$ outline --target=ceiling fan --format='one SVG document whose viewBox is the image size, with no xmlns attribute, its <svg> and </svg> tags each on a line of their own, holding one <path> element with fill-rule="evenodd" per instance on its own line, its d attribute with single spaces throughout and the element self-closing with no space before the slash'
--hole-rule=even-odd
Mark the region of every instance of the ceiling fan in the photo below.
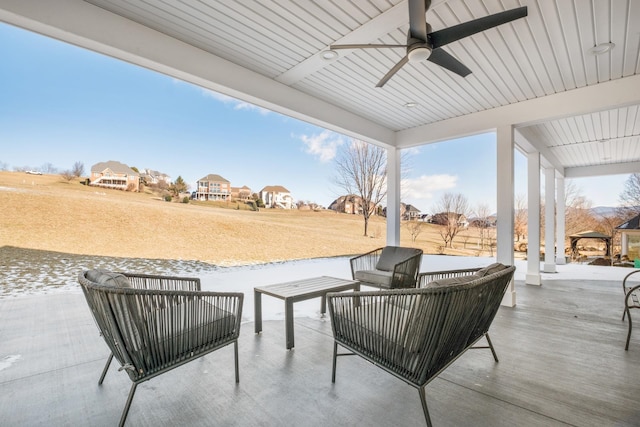
<svg viewBox="0 0 640 427">
<path fill-rule="evenodd" d="M 390 48 L 406 48 L 406 54 L 378 83 L 375 87 L 381 87 L 408 62 L 416 62 L 427 60 L 432 62 L 463 77 L 471 73 L 468 68 L 454 57 L 445 51 L 441 47 L 458 40 L 514 20 L 527 16 L 527 6 L 521 7 L 494 14 L 433 32 L 430 24 L 426 23 L 426 13 L 431 4 L 431 0 L 408 0 L 409 10 L 410 27 L 407 37 L 407 43 L 403 45 L 393 44 L 353 44 L 331 45 L 329 49 Z"/>
</svg>

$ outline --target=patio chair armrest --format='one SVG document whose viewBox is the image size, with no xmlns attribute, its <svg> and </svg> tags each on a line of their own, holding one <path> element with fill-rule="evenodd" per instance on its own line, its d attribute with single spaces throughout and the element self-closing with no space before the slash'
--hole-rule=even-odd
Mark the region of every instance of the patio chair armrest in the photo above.
<svg viewBox="0 0 640 427">
<path fill-rule="evenodd" d="M 640 268 L 639 270 L 635 270 L 627 274 L 624 278 L 622 284 L 624 293 L 625 291 L 625 295 L 628 289 L 627 285 L 626 284 L 628 279 L 632 276 L 637 273 L 640 273 Z"/>
<path fill-rule="evenodd" d="M 422 254 L 422 252 L 419 252 L 407 259 L 395 265 L 394 268 L 392 282 L 392 288 L 411 288 L 416 287 L 417 279 L 419 271 Z"/>
<path fill-rule="evenodd" d="M 418 287 L 423 287 L 427 285 L 431 282 L 442 279 L 472 275 L 481 269 L 480 267 L 474 268 L 452 270 L 448 270 L 425 272 L 418 274 Z"/>
<path fill-rule="evenodd" d="M 375 269 L 381 254 L 382 248 L 376 249 L 361 255 L 359 255 L 350 259 L 350 263 L 352 274 L 352 278 L 355 278 L 355 271 L 371 270 Z"/>
<path fill-rule="evenodd" d="M 199 278 L 169 276 L 142 274 L 124 272 L 123 274 L 128 278 L 133 288 L 138 289 L 163 290 L 172 291 L 182 290 L 187 291 L 201 291 L 201 283 Z"/>
<path fill-rule="evenodd" d="M 626 289 L 625 294 L 625 306 L 629 308 L 640 308 L 640 284 Z"/>
</svg>

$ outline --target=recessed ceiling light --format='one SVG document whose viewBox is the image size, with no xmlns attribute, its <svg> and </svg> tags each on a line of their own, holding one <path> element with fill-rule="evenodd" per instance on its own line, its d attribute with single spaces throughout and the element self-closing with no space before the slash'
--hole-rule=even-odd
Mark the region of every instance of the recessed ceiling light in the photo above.
<svg viewBox="0 0 640 427">
<path fill-rule="evenodd" d="M 588 53 L 597 56 L 597 55 L 601 55 L 608 52 L 614 47 L 615 47 L 615 44 L 611 42 L 607 42 L 609 43 L 602 43 L 595 46 L 589 49 L 588 48 Z"/>
<path fill-rule="evenodd" d="M 408 102 L 404 104 L 404 107 L 409 108 L 413 108 L 418 106 L 419 104 L 416 102 Z"/>
<path fill-rule="evenodd" d="M 332 50 L 326 50 L 320 53 L 323 60 L 330 61 L 334 60 L 338 57 L 338 53 L 336 51 Z"/>
</svg>

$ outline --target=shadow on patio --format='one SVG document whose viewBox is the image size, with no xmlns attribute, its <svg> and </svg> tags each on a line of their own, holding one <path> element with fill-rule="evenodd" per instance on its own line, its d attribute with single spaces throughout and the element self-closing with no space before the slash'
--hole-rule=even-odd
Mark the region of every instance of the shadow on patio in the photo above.
<svg viewBox="0 0 640 427">
<path fill-rule="evenodd" d="M 516 274 L 517 308 L 501 307 L 491 329 L 491 336 L 501 361 L 496 364 L 488 350 L 469 351 L 425 388 L 433 422 L 437 426 L 556 425 L 594 426 L 617 425 L 638 425 L 640 418 L 636 400 L 640 389 L 640 337 L 632 336 L 629 352 L 624 351 L 627 327 L 622 321 L 622 292 L 618 276 L 629 270 L 587 266 L 558 266 L 559 274 L 543 276 L 543 287 L 526 286 Z M 423 426 L 424 419 L 417 390 L 357 357 L 339 359 L 336 384 L 331 383 L 332 334 L 329 320 L 315 313 L 295 317 L 296 348 L 289 352 L 285 348 L 281 301 L 275 299 L 270 320 L 265 321 L 261 335 L 254 335 L 252 317 L 244 320 L 240 338 L 240 384 L 234 382 L 232 345 L 140 385 L 129 414 L 128 425 L 321 426 L 334 425 Z M 113 364 L 102 386 L 96 385 L 108 353 L 79 290 L 49 294 L 0 299 L 0 419 L 3 425 L 117 425 L 131 382 Z M 331 271 L 342 259 L 300 265 L 298 274 L 317 275 L 315 270 Z M 282 281 L 277 272 L 284 264 L 262 269 L 262 284 Z M 228 280 L 251 276 L 249 271 L 237 270 Z M 244 315 L 253 314 L 253 301 L 245 300 Z M 464 258 L 455 262 L 481 264 L 487 260 Z M 243 290 L 248 298 L 253 284 L 246 280 Z M 583 277 L 606 278 L 610 280 L 587 280 Z M 334 275 L 345 277 L 342 269 Z M 308 303 L 319 306 L 319 299 Z"/>
</svg>

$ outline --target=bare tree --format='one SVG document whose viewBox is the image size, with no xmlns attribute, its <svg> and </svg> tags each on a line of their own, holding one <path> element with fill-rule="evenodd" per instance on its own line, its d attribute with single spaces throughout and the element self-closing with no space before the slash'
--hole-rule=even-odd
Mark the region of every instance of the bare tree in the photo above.
<svg viewBox="0 0 640 427">
<path fill-rule="evenodd" d="M 409 231 L 411 238 L 412 242 L 415 242 L 417 238 L 422 231 L 423 226 L 424 222 L 418 221 L 412 220 L 414 221 L 406 221 L 405 224 L 406 229 Z"/>
<path fill-rule="evenodd" d="M 479 204 L 477 208 L 476 217 L 477 217 L 476 226 L 478 228 L 480 236 L 480 245 L 482 251 L 485 246 L 485 240 L 488 236 L 488 230 L 491 226 L 490 219 L 491 212 L 489 206 L 486 204 Z"/>
<path fill-rule="evenodd" d="M 64 179 L 69 182 L 73 180 L 76 176 L 74 174 L 71 170 L 65 170 L 60 173 L 60 176 Z"/>
<path fill-rule="evenodd" d="M 619 197 L 619 201 L 626 210 L 633 212 L 633 215 L 640 214 L 640 173 L 634 173 L 629 176 L 625 182 L 623 190 Z"/>
<path fill-rule="evenodd" d="M 386 178 L 387 174 L 386 157 L 386 150 L 380 147 L 357 140 L 353 140 L 351 144 L 343 145 L 335 161 L 337 171 L 336 184 L 348 194 L 355 194 L 362 198 L 362 213 L 364 220 L 364 235 L 368 236 L 368 226 L 370 217 L 375 213 L 378 206 L 386 196 Z"/>
<path fill-rule="evenodd" d="M 58 170 L 52 163 L 46 162 L 48 163 L 44 163 L 40 168 L 40 171 L 45 174 L 54 174 L 58 172 Z"/>
<path fill-rule="evenodd" d="M 596 228 L 597 222 L 591 213 L 592 202 L 583 195 L 581 189 L 575 185 L 573 181 L 568 181 L 565 187 L 565 202 L 566 206 L 565 223 L 566 235 L 570 236 L 577 233 L 588 230 L 592 230 Z M 543 232 L 544 230 L 544 224 L 541 224 Z"/>
<path fill-rule="evenodd" d="M 527 230 L 528 221 L 527 210 L 527 203 L 524 194 L 518 194 L 515 199 L 514 226 L 514 234 L 518 242 L 526 236 Z"/>
<path fill-rule="evenodd" d="M 445 246 L 452 248 L 452 242 L 455 237 L 463 227 L 462 218 L 467 216 L 469 212 L 469 204 L 467 199 L 464 195 L 460 194 L 445 193 L 436 206 L 435 212 L 438 212 L 440 228 L 440 235 L 442 238 Z"/>
<path fill-rule="evenodd" d="M 84 165 L 82 162 L 78 161 L 74 163 L 74 164 L 71 171 L 74 176 L 77 177 L 81 177 L 84 173 Z"/>
</svg>

